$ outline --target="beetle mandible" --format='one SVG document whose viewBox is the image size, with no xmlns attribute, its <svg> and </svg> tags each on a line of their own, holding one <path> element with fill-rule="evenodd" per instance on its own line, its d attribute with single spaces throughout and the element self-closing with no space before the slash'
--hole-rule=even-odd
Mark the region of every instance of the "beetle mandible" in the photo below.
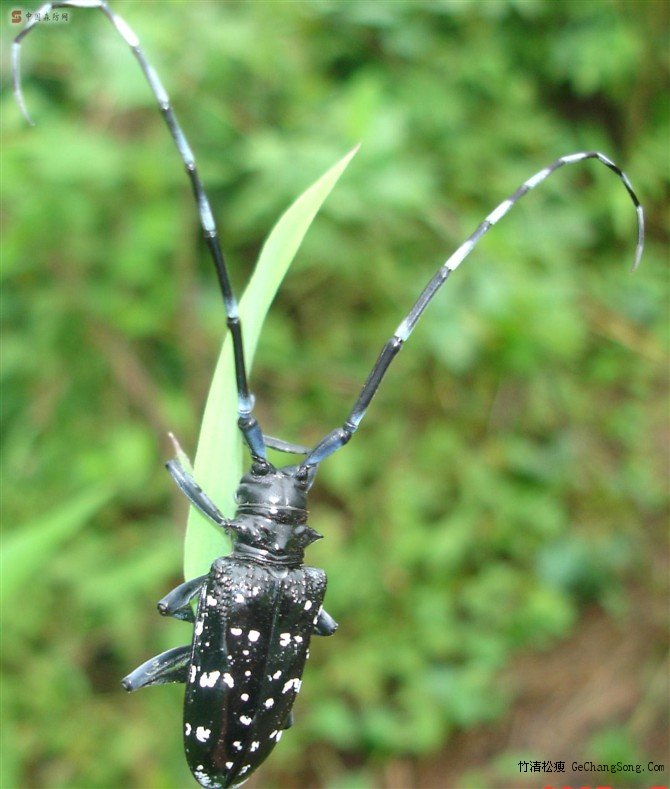
<svg viewBox="0 0 670 789">
<path fill-rule="evenodd" d="M 43 5 L 14 41 L 12 53 L 15 93 L 22 112 L 31 123 L 20 88 L 19 57 L 21 40 L 53 9 L 64 7 L 96 8 L 103 12 L 136 57 L 173 138 L 192 184 L 200 224 L 216 271 L 232 339 L 238 400 L 238 425 L 252 461 L 237 490 L 235 518 L 226 519 L 177 458 L 166 464 L 169 472 L 190 503 L 232 538 L 232 554 L 216 559 L 208 574 L 179 585 L 158 603 L 159 612 L 194 624 L 193 642 L 148 660 L 122 680 L 126 691 L 172 682 L 185 683 L 184 738 L 187 763 L 199 784 L 210 789 L 239 786 L 260 766 L 292 722 L 292 706 L 300 687 L 311 635 L 332 635 L 338 625 L 322 606 L 327 583 L 324 571 L 303 565 L 304 549 L 322 536 L 307 524 L 307 496 L 321 462 L 345 445 L 355 433 L 385 374 L 437 291 L 481 239 L 522 197 L 562 166 L 594 158 L 619 176 L 637 211 L 638 235 L 633 268 L 639 264 L 644 242 L 643 210 L 625 173 L 607 157 L 593 150 L 560 157 L 525 181 L 512 195 L 497 206 L 434 274 L 380 353 L 346 420 L 310 449 L 265 435 L 253 413 L 254 399 L 248 385 L 238 307 L 219 242 L 215 221 L 192 154 L 160 79 L 146 59 L 134 31 L 102 0 L 64 0 Z M 266 448 L 304 456 L 300 463 L 277 468 L 267 460 Z M 196 614 L 190 604 L 197 596 Z"/>
</svg>

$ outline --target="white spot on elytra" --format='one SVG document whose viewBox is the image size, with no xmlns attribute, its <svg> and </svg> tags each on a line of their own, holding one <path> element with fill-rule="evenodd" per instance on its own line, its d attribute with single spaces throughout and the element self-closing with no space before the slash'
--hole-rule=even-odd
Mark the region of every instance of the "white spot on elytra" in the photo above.
<svg viewBox="0 0 670 789">
<path fill-rule="evenodd" d="M 189 736 L 191 732 L 191 727 L 190 723 L 186 722 L 185 725 L 184 730 L 185 736 Z"/>
<path fill-rule="evenodd" d="M 249 717 L 244 715 L 241 715 L 239 719 L 242 724 L 246 726 L 250 725 L 252 721 L 253 720 Z"/>
<path fill-rule="evenodd" d="M 196 738 L 201 742 L 206 742 L 209 738 L 211 733 L 211 729 L 206 729 L 202 726 L 198 726 L 196 730 Z"/>
<path fill-rule="evenodd" d="M 237 627 L 231 627 L 230 630 L 231 634 L 235 636 L 240 636 L 242 633 L 242 629 Z"/>
<path fill-rule="evenodd" d="M 213 607 L 217 605 L 217 600 L 214 596 L 208 595 L 206 601 L 207 605 L 211 607 Z"/>
<path fill-rule="evenodd" d="M 195 681 L 196 675 L 196 669 L 195 665 L 191 665 L 190 668 L 189 678 L 189 682 L 192 683 Z"/>
<path fill-rule="evenodd" d="M 245 599 L 243 595 L 241 593 L 237 593 L 234 598 L 234 601 L 238 603 L 244 603 Z"/>
<path fill-rule="evenodd" d="M 272 675 L 273 679 L 279 679 L 281 676 L 282 675 L 282 671 L 280 670 L 278 670 Z"/>
<path fill-rule="evenodd" d="M 250 630 L 248 634 L 248 638 L 250 642 L 255 642 L 259 639 L 260 635 L 259 631 L 255 630 Z"/>
<path fill-rule="evenodd" d="M 294 641 L 295 639 L 296 643 L 302 643 L 303 641 L 303 640 L 302 636 L 298 635 L 294 636 Z"/>
<path fill-rule="evenodd" d="M 309 600 L 307 600 L 304 605 L 304 610 L 306 611 L 310 610 L 312 606 L 312 602 Z"/>
<path fill-rule="evenodd" d="M 272 698 L 268 698 L 264 703 L 265 707 L 269 709 L 270 708 L 273 706 L 274 706 L 274 699 Z"/>
<path fill-rule="evenodd" d="M 240 699 L 245 702 L 248 701 L 249 697 L 249 694 L 245 693 L 243 693 L 242 695 L 241 693 Z"/>
<path fill-rule="evenodd" d="M 290 633 L 281 633 L 280 636 L 280 646 L 288 646 L 290 643 L 291 637 Z"/>
<path fill-rule="evenodd" d="M 234 763 L 231 761 L 229 761 L 225 763 L 226 770 L 227 769 L 229 770 L 232 769 Z"/>
<path fill-rule="evenodd" d="M 204 624 L 202 619 L 199 619 L 196 623 L 194 630 L 194 634 L 197 636 L 201 635 L 203 631 L 203 628 Z"/>
<path fill-rule="evenodd" d="M 269 736 L 270 739 L 275 738 L 277 734 L 277 730 L 275 730 L 271 732 Z"/>
<path fill-rule="evenodd" d="M 217 670 L 209 673 L 205 672 L 201 675 L 199 682 L 201 687 L 208 687 L 213 688 L 215 685 L 221 673 L 221 672 Z"/>
<path fill-rule="evenodd" d="M 258 750 L 260 743 L 259 741 L 252 741 L 250 748 L 251 753 L 252 752 Z"/>
<path fill-rule="evenodd" d="M 199 765 L 194 772 L 194 776 L 201 786 L 209 788 L 213 788 L 215 785 L 209 777 L 203 772 L 202 765 Z"/>
<path fill-rule="evenodd" d="M 277 732 L 275 736 L 276 742 L 279 742 L 282 736 L 283 732 L 281 730 Z"/>
<path fill-rule="evenodd" d="M 246 670 L 244 673 L 246 677 L 250 677 L 251 676 L 251 672 L 250 670 Z"/>
<path fill-rule="evenodd" d="M 287 681 L 284 686 L 282 690 L 283 694 L 288 692 L 293 687 L 297 694 L 300 690 L 302 682 L 299 678 L 295 678 Z"/>
<path fill-rule="evenodd" d="M 250 651 L 246 649 L 242 651 L 243 655 L 248 656 L 250 653 Z"/>
<path fill-rule="evenodd" d="M 246 765 L 240 770 L 239 774 L 242 775 L 249 771 L 250 767 L 250 765 Z"/>
<path fill-rule="evenodd" d="M 232 676 L 227 672 L 223 674 L 223 680 L 226 685 L 231 688 L 234 687 L 234 680 Z"/>
<path fill-rule="evenodd" d="M 235 741 L 233 742 L 233 746 L 237 751 L 242 750 L 242 746 L 241 741 Z"/>
</svg>

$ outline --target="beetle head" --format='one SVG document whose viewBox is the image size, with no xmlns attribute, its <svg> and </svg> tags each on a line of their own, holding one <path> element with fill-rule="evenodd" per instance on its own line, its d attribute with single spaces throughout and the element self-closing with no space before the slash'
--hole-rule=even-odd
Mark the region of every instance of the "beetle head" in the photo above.
<svg viewBox="0 0 670 789">
<path fill-rule="evenodd" d="M 250 469 L 242 478 L 236 493 L 236 499 L 239 514 L 246 513 L 266 515 L 273 519 L 278 515 L 290 515 L 297 521 L 306 520 L 307 512 L 307 494 L 313 483 L 317 468 L 316 466 L 307 468 L 296 465 L 277 468 L 266 461 L 254 461 Z"/>
<path fill-rule="evenodd" d="M 322 536 L 307 524 L 307 495 L 316 475 L 316 467 L 302 468 L 297 465 L 276 468 L 265 461 L 255 461 L 250 469 L 242 478 L 236 493 L 237 513 L 230 527 L 236 534 L 236 554 L 253 554 L 259 551 L 281 563 L 301 562 L 304 550 L 310 544 Z"/>
</svg>

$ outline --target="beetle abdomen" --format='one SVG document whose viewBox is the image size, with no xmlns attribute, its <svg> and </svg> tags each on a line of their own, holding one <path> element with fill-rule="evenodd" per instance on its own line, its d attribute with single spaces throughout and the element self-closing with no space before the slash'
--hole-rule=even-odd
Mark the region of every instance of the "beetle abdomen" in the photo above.
<svg viewBox="0 0 670 789">
<path fill-rule="evenodd" d="M 184 717 L 184 739 L 187 759 L 192 772 L 201 785 L 212 789 L 234 786 L 246 780 L 270 753 L 280 738 L 299 689 L 310 639 L 325 592 L 326 580 L 324 571 L 306 567 L 292 569 L 267 565 L 225 556 L 215 561 L 200 596 L 195 625 L 193 647 L 186 686 Z"/>
</svg>

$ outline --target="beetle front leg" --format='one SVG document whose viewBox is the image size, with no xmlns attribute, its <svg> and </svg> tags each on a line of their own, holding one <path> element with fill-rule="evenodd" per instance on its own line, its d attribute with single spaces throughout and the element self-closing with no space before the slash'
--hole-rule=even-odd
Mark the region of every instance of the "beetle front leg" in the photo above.
<svg viewBox="0 0 670 789">
<path fill-rule="evenodd" d="M 190 602 L 201 590 L 207 579 L 207 575 L 203 575 L 179 585 L 158 602 L 157 607 L 159 612 L 165 616 L 170 616 L 184 621 L 195 622 L 195 617 Z"/>
<path fill-rule="evenodd" d="M 184 467 L 178 459 L 174 459 L 166 463 L 166 468 L 181 491 L 188 499 L 204 516 L 208 518 L 217 525 L 227 528 L 229 521 L 222 514 L 216 506 L 197 483 L 192 476 Z"/>
<path fill-rule="evenodd" d="M 122 684 L 126 691 L 131 692 L 147 686 L 174 683 L 186 683 L 192 645 L 186 645 L 169 650 L 150 659 L 141 665 L 123 679 Z"/>
<path fill-rule="evenodd" d="M 315 622 L 314 628 L 314 632 L 316 635 L 327 636 L 333 635 L 339 626 L 332 616 L 327 613 L 325 609 L 321 608 Z"/>
</svg>

